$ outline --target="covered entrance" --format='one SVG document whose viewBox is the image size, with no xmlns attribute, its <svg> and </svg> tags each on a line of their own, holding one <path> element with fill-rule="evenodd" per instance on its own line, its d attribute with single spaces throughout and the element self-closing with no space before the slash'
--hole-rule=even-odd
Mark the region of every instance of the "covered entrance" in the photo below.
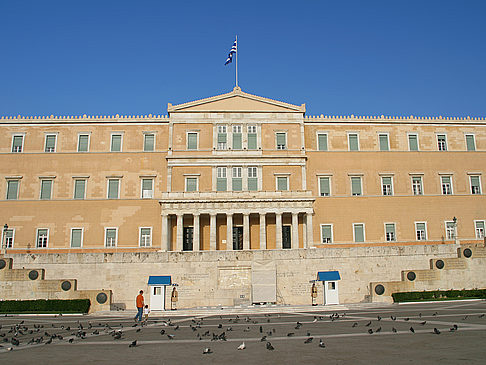
<svg viewBox="0 0 486 365">
<path fill-rule="evenodd" d="M 166 286 L 171 286 L 171 276 L 149 276 L 148 284 L 150 293 L 150 302 L 149 307 L 150 311 L 161 311 L 166 310 L 165 303 L 165 298 Z"/>
<path fill-rule="evenodd" d="M 325 271 L 323 272 L 318 272 L 318 280 L 323 282 L 324 288 L 324 302 L 323 300 L 324 305 L 328 305 L 339 304 L 339 299 L 338 282 L 341 278 L 340 277 L 339 271 Z"/>
</svg>

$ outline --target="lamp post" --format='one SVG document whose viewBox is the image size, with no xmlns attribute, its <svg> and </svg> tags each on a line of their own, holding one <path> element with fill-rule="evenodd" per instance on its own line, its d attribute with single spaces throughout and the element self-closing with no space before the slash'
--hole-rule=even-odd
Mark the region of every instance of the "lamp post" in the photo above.
<svg viewBox="0 0 486 365">
<path fill-rule="evenodd" d="M 5 224 L 3 228 L 2 235 L 2 239 L 1 243 L 2 251 L 1 249 L 2 255 L 5 255 L 6 251 L 6 232 L 8 229 L 8 224 Z"/>
<path fill-rule="evenodd" d="M 457 244 L 458 244 L 457 231 L 457 219 L 454 215 L 453 219 L 454 231 L 454 243 Z"/>
</svg>

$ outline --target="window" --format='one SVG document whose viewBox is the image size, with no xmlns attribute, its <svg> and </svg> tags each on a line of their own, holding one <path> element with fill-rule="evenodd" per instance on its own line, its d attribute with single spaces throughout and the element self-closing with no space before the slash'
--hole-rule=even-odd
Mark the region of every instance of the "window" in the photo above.
<svg viewBox="0 0 486 365">
<path fill-rule="evenodd" d="M 475 136 L 472 134 L 467 134 L 466 136 L 465 134 L 466 141 L 466 145 L 467 151 L 474 151 L 476 150 L 475 143 Z"/>
<path fill-rule="evenodd" d="M 453 221 L 447 221 L 446 223 L 445 221 L 446 234 L 446 238 L 447 240 L 451 240 L 455 239 L 455 225 Z"/>
<path fill-rule="evenodd" d="M 88 152 L 89 150 L 89 141 L 90 137 L 89 134 L 79 134 L 78 137 L 78 147 L 77 151 L 80 152 Z"/>
<path fill-rule="evenodd" d="M 257 127 L 254 125 L 249 125 L 248 128 L 248 150 L 256 150 L 257 148 Z"/>
<path fill-rule="evenodd" d="M 121 152 L 122 150 L 122 134 L 112 134 L 111 137 L 111 152 Z"/>
<path fill-rule="evenodd" d="M 358 134 L 354 133 L 349 133 L 348 136 L 348 145 L 349 151 L 358 151 L 359 149 L 359 141 Z"/>
<path fill-rule="evenodd" d="M 198 191 L 198 178 L 196 177 L 186 177 L 186 192 L 194 192 Z"/>
<path fill-rule="evenodd" d="M 86 184 L 86 180 L 84 179 L 75 179 L 74 182 L 74 199 L 85 199 Z"/>
<path fill-rule="evenodd" d="M 217 149 L 220 150 L 226 150 L 227 148 L 227 127 L 223 125 L 217 127 L 218 132 L 217 137 Z"/>
<path fill-rule="evenodd" d="M 12 152 L 17 153 L 18 153 L 22 152 L 23 148 L 23 140 L 24 136 L 22 135 L 14 135 L 12 141 Z"/>
<path fill-rule="evenodd" d="M 56 137 L 58 137 L 54 134 L 47 134 L 45 138 L 45 152 L 55 152 L 56 144 Z"/>
<path fill-rule="evenodd" d="M 420 176 L 416 176 L 412 177 L 412 189 L 413 195 L 423 195 L 422 182 L 422 177 Z"/>
<path fill-rule="evenodd" d="M 41 180 L 41 184 L 40 199 L 43 200 L 49 200 L 51 199 L 52 191 L 52 180 Z"/>
<path fill-rule="evenodd" d="M 140 230 L 139 246 L 142 247 L 150 247 L 151 245 L 151 234 L 152 228 L 148 227 L 141 227 Z"/>
<path fill-rule="evenodd" d="M 217 167 L 217 188 L 216 186 L 217 191 L 226 191 L 227 189 L 227 168 L 225 167 Z"/>
<path fill-rule="evenodd" d="M 83 229 L 81 228 L 72 228 L 71 231 L 71 248 L 78 248 L 82 247 L 83 235 Z"/>
<path fill-rule="evenodd" d="M 330 177 L 319 177 L 319 195 L 322 196 L 330 196 Z"/>
<path fill-rule="evenodd" d="M 425 240 L 427 239 L 426 230 L 426 223 L 424 222 L 418 222 L 420 223 L 415 223 L 416 233 L 416 239 L 419 241 Z"/>
<path fill-rule="evenodd" d="M 355 196 L 361 196 L 362 194 L 361 177 L 351 177 L 351 187 L 352 195 Z"/>
<path fill-rule="evenodd" d="M 250 191 L 254 191 L 258 190 L 258 171 L 257 167 L 253 167 L 255 166 L 251 167 L 248 167 L 248 190 Z"/>
<path fill-rule="evenodd" d="M 382 177 L 382 192 L 384 196 L 389 196 L 393 195 L 392 184 L 392 177 Z"/>
<path fill-rule="evenodd" d="M 471 192 L 471 194 L 476 195 L 482 194 L 481 193 L 481 189 L 480 176 L 470 176 Z"/>
<path fill-rule="evenodd" d="M 232 135 L 233 141 L 232 148 L 235 150 L 241 150 L 242 148 L 242 129 L 241 125 L 234 125 L 232 129 L 233 129 L 233 131 Z"/>
<path fill-rule="evenodd" d="M 187 135 L 187 149 L 190 150 L 197 150 L 198 148 L 198 133 L 196 132 L 188 132 Z"/>
<path fill-rule="evenodd" d="M 360 223 L 356 224 L 353 224 L 353 228 L 354 242 L 364 242 L 365 240 L 365 231 L 364 224 Z"/>
<path fill-rule="evenodd" d="M 105 231 L 105 247 L 116 247 L 117 245 L 117 228 L 106 228 Z"/>
<path fill-rule="evenodd" d="M 119 179 L 109 179 L 108 182 L 108 199 L 118 199 L 119 197 Z"/>
<path fill-rule="evenodd" d="M 379 143 L 380 151 L 389 151 L 389 135 L 387 134 L 379 134 Z"/>
<path fill-rule="evenodd" d="M 438 150 L 441 151 L 447 151 L 447 146 L 446 135 L 442 134 L 438 135 L 437 136 Z"/>
<path fill-rule="evenodd" d="M 19 180 L 7 180 L 7 194 L 6 199 L 9 200 L 16 200 L 18 199 L 19 185 Z"/>
<path fill-rule="evenodd" d="M 408 134 L 408 137 L 409 151 L 417 151 L 419 150 L 418 139 L 418 135 L 416 134 Z"/>
<path fill-rule="evenodd" d="M 2 243 L 2 247 L 7 248 L 13 248 L 14 240 L 14 229 L 8 229 L 3 231 L 4 236 L 3 237 L 4 241 Z"/>
<path fill-rule="evenodd" d="M 286 176 L 277 176 L 277 191 L 287 191 L 288 189 L 288 177 Z"/>
<path fill-rule="evenodd" d="M 452 193 L 452 183 L 451 176 L 441 176 L 441 180 L 442 194 L 445 195 L 451 195 Z"/>
<path fill-rule="evenodd" d="M 280 132 L 276 133 L 276 144 L 277 150 L 283 150 L 287 149 L 286 134 L 286 133 L 285 133 Z"/>
<path fill-rule="evenodd" d="M 144 136 L 144 149 L 143 147 L 144 152 L 153 152 L 155 148 L 155 134 L 151 133 L 145 133 Z"/>
<path fill-rule="evenodd" d="M 242 191 L 242 167 L 233 167 L 232 170 L 232 190 L 235 191 Z"/>
<path fill-rule="evenodd" d="M 142 181 L 142 199 L 149 199 L 153 198 L 153 179 L 151 178 L 143 178 Z"/>
<path fill-rule="evenodd" d="M 317 142 L 318 146 L 317 146 L 319 151 L 327 151 L 328 149 L 328 138 L 327 134 L 323 133 L 318 133 L 317 136 Z"/>
<path fill-rule="evenodd" d="M 48 246 L 48 242 L 49 230 L 47 229 L 41 228 L 43 229 L 37 229 L 36 246 L 38 248 L 47 248 Z"/>
<path fill-rule="evenodd" d="M 385 234 L 386 240 L 387 242 L 391 242 L 396 241 L 395 223 L 386 223 L 385 226 Z"/>
<path fill-rule="evenodd" d="M 332 235 L 332 225 L 328 224 L 325 224 L 321 225 L 321 238 L 322 236 L 321 242 L 324 244 L 333 242 Z"/>
<path fill-rule="evenodd" d="M 475 221 L 475 226 L 476 238 L 479 239 L 483 239 L 485 236 L 485 221 Z"/>
</svg>

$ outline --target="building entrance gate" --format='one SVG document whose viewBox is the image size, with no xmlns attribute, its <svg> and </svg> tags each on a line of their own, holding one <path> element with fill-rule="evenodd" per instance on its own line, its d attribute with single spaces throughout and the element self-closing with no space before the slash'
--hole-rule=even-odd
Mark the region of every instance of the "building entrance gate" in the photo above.
<svg viewBox="0 0 486 365">
<path fill-rule="evenodd" d="M 183 232 L 183 251 L 192 251 L 193 249 L 193 227 L 184 227 Z"/>
<path fill-rule="evenodd" d="M 239 226 L 233 226 L 233 250 L 243 250 L 243 227 Z"/>
</svg>

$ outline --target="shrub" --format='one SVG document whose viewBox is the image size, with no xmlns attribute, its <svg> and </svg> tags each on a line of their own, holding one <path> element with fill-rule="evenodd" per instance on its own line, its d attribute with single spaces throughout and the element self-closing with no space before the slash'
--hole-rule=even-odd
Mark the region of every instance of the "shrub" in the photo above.
<svg viewBox="0 0 486 365">
<path fill-rule="evenodd" d="M 410 292 L 402 292 L 392 293 L 392 295 L 394 302 L 401 302 L 422 301 L 433 300 L 468 299 L 486 299 L 486 289 L 474 289 L 468 290 L 462 289 L 464 290 L 446 290 L 442 291 L 438 290 L 434 291 Z"/>
<path fill-rule="evenodd" d="M 90 306 L 90 299 L 80 299 L 64 300 L 56 299 L 46 300 L 40 299 L 38 300 L 10 300 L 0 301 L 0 313 L 88 313 Z"/>
</svg>

